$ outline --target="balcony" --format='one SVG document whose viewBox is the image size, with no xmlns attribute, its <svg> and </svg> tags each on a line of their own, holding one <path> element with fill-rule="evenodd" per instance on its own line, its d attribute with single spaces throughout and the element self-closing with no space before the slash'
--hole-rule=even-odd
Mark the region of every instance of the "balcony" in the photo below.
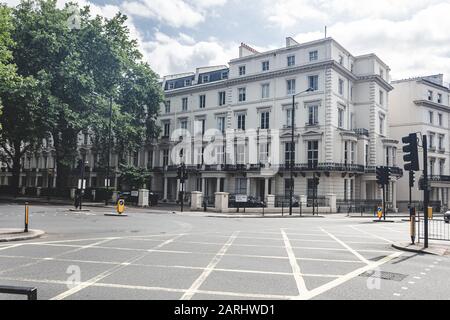
<svg viewBox="0 0 450 320">
<path fill-rule="evenodd" d="M 353 164 L 331 163 L 319 163 L 315 166 L 307 164 L 295 164 L 293 170 L 296 171 L 320 171 L 341 172 L 347 172 L 364 173 L 364 166 L 360 165 Z M 289 171 L 291 166 L 287 163 L 279 166 L 279 171 Z"/>
<path fill-rule="evenodd" d="M 429 181 L 432 182 L 450 182 L 450 176 L 442 175 L 430 175 L 429 177 Z M 421 179 L 423 178 L 422 176 Z"/>
<path fill-rule="evenodd" d="M 398 167 L 394 167 L 390 166 L 391 173 L 392 175 L 402 177 L 403 175 L 403 169 L 402 169 Z M 375 174 L 377 166 L 366 166 L 364 172 L 370 174 Z"/>
<path fill-rule="evenodd" d="M 353 130 L 356 134 L 360 136 L 364 136 L 369 137 L 369 130 L 364 128 L 358 128 Z"/>
</svg>

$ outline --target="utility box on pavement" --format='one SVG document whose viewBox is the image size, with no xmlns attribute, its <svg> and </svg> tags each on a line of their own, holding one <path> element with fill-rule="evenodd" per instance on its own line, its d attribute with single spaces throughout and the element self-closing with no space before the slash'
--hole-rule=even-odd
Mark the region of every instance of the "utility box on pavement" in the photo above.
<svg viewBox="0 0 450 320">
<path fill-rule="evenodd" d="M 145 207 L 149 206 L 149 190 L 145 189 L 139 189 L 138 192 L 138 206 L 141 207 Z"/>
</svg>

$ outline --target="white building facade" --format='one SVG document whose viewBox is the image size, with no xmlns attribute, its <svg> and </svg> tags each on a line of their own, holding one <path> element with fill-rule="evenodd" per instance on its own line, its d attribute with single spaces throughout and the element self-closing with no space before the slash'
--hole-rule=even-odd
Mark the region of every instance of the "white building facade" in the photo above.
<svg viewBox="0 0 450 320">
<path fill-rule="evenodd" d="M 391 107 L 390 128 L 392 136 L 399 140 L 403 137 L 415 132 L 428 137 L 428 173 L 430 177 L 431 185 L 430 200 L 441 201 L 441 205 L 448 206 L 450 183 L 450 137 L 450 91 L 448 86 L 444 85 L 442 74 L 401 80 L 392 82 L 394 89 L 389 98 Z M 400 206 L 404 209 L 409 199 L 409 181 L 407 171 L 404 176 L 399 182 L 398 198 Z M 421 171 L 416 173 L 416 183 L 412 190 L 412 200 L 417 201 L 423 201 L 423 192 L 418 190 L 418 181 L 422 175 L 423 165 L 423 151 L 419 147 L 419 158 Z M 399 148 L 399 163 L 403 168 L 403 157 Z"/>
<path fill-rule="evenodd" d="M 388 187 L 388 201 L 396 208 L 396 180 L 403 172 L 397 165 L 397 141 L 389 137 L 389 95 L 392 87 L 389 83 L 390 68 L 374 54 L 354 57 L 331 37 L 301 44 L 288 37 L 284 48 L 261 53 L 244 44 L 239 47 L 239 57 L 230 61 L 228 66 L 200 68 L 195 72 L 164 77 L 165 103 L 161 108 L 160 123 L 162 130 L 160 139 L 145 152 L 152 174 L 151 188 L 162 193 L 163 199 L 172 200 L 178 198 L 179 183 L 176 177 L 178 164 L 183 161 L 188 169 L 188 179 L 185 192 L 200 191 L 208 198 L 219 190 L 235 194 L 247 194 L 263 199 L 269 195 L 288 195 L 290 187 L 290 158 L 294 156 L 294 194 L 311 197 L 314 191 L 313 176 L 319 177 L 320 182 L 316 191 L 318 196 L 333 195 L 343 201 L 362 199 L 381 200 L 381 191 L 376 183 L 375 166 L 387 165 L 391 167 L 395 177 Z M 294 147 L 291 143 L 292 97 L 296 93 L 295 109 Z M 313 91 L 305 92 L 309 87 Z"/>
<path fill-rule="evenodd" d="M 180 185 L 177 175 L 177 168 L 181 161 L 187 165 L 188 177 L 185 192 L 201 191 L 206 198 L 212 198 L 217 191 L 251 195 L 264 200 L 268 195 L 285 196 L 289 195 L 291 157 L 294 157 L 294 195 L 310 197 L 315 193 L 319 198 L 334 194 L 339 202 L 350 202 L 354 200 L 378 200 L 382 198 L 381 190 L 376 183 L 375 167 L 387 165 L 392 168 L 394 178 L 388 187 L 388 203 L 396 209 L 396 180 L 403 174 L 397 163 L 398 134 L 392 140 L 389 130 L 391 91 L 389 67 L 375 54 L 354 57 L 334 39 L 328 38 L 301 44 L 287 37 L 285 47 L 267 52 L 260 53 L 245 44 L 241 44 L 238 58 L 231 60 L 228 66 L 203 67 L 191 72 L 163 77 L 165 103 L 161 105 L 159 120 L 161 131 L 159 138 L 133 153 L 127 154 L 128 164 L 148 168 L 152 174 L 146 186 L 160 195 L 163 200 L 178 201 Z M 20 185 L 26 187 L 54 188 L 57 174 L 51 142 L 47 142 L 40 151 L 24 156 Z M 93 150 L 89 134 L 79 133 L 79 152 L 89 163 L 86 169 L 87 188 L 105 187 L 105 173 L 97 170 L 98 157 Z M 116 155 L 111 154 L 111 187 L 118 188 L 120 174 Z M 4 167 L 0 172 L 0 184 L 7 185 L 11 180 L 11 173 Z M 292 147 L 292 110 L 294 93 L 295 97 L 294 145 Z M 316 190 L 312 178 L 317 176 L 320 182 Z"/>
</svg>

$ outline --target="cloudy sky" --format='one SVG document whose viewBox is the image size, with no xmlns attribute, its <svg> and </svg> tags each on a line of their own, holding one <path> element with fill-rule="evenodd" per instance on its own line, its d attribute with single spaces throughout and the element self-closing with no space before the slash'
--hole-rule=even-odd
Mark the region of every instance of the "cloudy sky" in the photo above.
<svg viewBox="0 0 450 320">
<path fill-rule="evenodd" d="M 146 59 L 155 71 L 162 75 L 181 72 L 194 71 L 196 67 L 221 64 L 227 64 L 229 60 L 237 56 L 240 42 L 244 42 L 260 50 L 267 50 L 284 46 L 285 36 L 290 36 L 300 42 L 314 40 L 324 36 L 324 25 L 328 26 L 328 35 L 334 38 L 355 55 L 374 52 L 390 65 L 393 79 L 440 73 L 444 73 L 446 80 L 450 82 L 450 0 L 250 0 L 77 0 L 81 5 L 90 4 L 93 12 L 109 17 L 120 11 L 128 15 L 129 19 L 128 23 L 133 36 L 138 39 Z M 18 0 L 0 0 L 11 5 L 17 4 Z M 62 4 L 67 0 L 58 0 Z"/>
</svg>

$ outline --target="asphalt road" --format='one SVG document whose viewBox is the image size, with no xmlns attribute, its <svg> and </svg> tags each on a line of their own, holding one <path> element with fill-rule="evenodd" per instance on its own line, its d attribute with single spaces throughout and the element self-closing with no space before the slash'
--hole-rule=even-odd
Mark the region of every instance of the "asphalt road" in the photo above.
<svg viewBox="0 0 450 320">
<path fill-rule="evenodd" d="M 69 207 L 43 206 L 31 206 L 30 228 L 46 230 L 47 234 L 41 239 L 0 245 L 0 285 L 34 286 L 38 288 L 38 299 L 347 299 L 449 299 L 450 258 L 401 252 L 390 247 L 392 242 L 408 240 L 408 223 L 397 219 L 395 223 L 377 224 L 366 218 L 349 218 L 344 215 L 335 215 L 319 218 L 221 218 L 192 213 L 180 215 L 164 211 L 128 209 L 129 217 L 106 217 L 106 208 L 91 208 L 91 212 L 75 213 L 69 211 Z M 23 222 L 23 206 L 0 204 L 0 228 L 19 228 Z M 0 294 L 0 299 L 22 299 L 24 297 Z"/>
</svg>

